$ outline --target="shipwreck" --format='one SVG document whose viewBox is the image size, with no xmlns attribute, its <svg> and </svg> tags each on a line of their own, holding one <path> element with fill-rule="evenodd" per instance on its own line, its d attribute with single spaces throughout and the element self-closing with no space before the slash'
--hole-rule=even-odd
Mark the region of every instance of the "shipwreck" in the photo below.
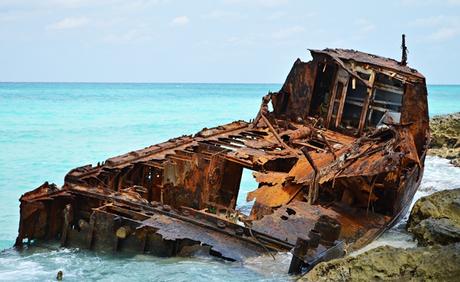
<svg viewBox="0 0 460 282">
<path fill-rule="evenodd" d="M 403 59 L 399 61 L 357 51 L 344 49 L 310 50 L 312 58 L 308 63 L 297 59 L 280 91 L 263 95 L 260 109 L 252 121 L 237 121 L 212 128 L 206 128 L 193 135 L 180 137 L 106 160 L 96 165 L 86 165 L 70 170 L 62 187 L 47 183 L 21 196 L 19 232 L 15 245 L 18 249 L 25 244 L 54 241 L 66 246 L 114 252 L 136 252 L 162 256 L 179 256 L 197 249 L 227 260 L 242 261 L 249 257 L 284 252 L 293 252 L 289 273 L 307 271 L 319 262 L 342 256 L 348 252 L 360 248 L 375 239 L 405 214 L 421 181 L 429 136 L 429 124 L 425 76 L 407 66 L 406 46 L 403 42 Z M 258 185 L 246 198 L 253 203 L 250 213 L 242 214 L 236 207 L 243 168 L 251 170 Z"/>
</svg>

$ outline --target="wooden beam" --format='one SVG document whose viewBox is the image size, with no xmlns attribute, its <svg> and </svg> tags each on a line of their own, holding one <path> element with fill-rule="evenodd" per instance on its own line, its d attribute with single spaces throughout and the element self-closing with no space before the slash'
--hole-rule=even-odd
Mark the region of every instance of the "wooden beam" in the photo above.
<svg viewBox="0 0 460 282">
<path fill-rule="evenodd" d="M 333 109 L 335 105 L 335 99 L 337 92 L 338 78 L 338 74 L 340 70 L 339 67 L 336 66 L 336 70 L 334 76 L 331 93 L 328 107 L 328 112 L 325 127 L 328 128 L 331 120 Z"/>
<path fill-rule="evenodd" d="M 344 88 L 343 88 L 340 102 L 339 107 L 337 114 L 335 126 L 336 128 L 340 125 L 343 113 L 344 105 L 345 105 L 345 101 L 347 94 L 347 90 L 348 88 L 349 78 L 345 84 L 344 83 Z"/>
<path fill-rule="evenodd" d="M 371 85 L 371 88 L 368 88 L 367 91 L 367 95 L 365 99 L 361 113 L 358 129 L 358 134 L 361 135 L 364 129 L 366 121 L 367 114 L 369 109 L 370 102 L 373 91 L 372 85 L 374 84 L 375 76 L 375 72 L 372 72 L 370 77 L 369 80 L 369 85 Z"/>
</svg>

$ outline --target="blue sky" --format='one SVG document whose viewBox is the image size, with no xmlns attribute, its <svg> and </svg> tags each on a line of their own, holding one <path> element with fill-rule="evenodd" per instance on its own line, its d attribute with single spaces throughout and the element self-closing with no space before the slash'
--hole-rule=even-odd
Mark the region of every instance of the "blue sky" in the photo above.
<svg viewBox="0 0 460 282">
<path fill-rule="evenodd" d="M 283 82 L 295 59 L 299 57 L 304 60 L 310 59 L 307 48 L 341 47 L 354 49 L 400 59 L 400 33 L 406 33 L 409 52 L 409 64 L 423 73 L 427 78 L 428 83 L 445 84 L 460 83 L 460 0 L 328 1 L 264 0 L 224 0 L 202 1 L 146 0 L 0 0 L 0 81 L 135 82 Z"/>
</svg>

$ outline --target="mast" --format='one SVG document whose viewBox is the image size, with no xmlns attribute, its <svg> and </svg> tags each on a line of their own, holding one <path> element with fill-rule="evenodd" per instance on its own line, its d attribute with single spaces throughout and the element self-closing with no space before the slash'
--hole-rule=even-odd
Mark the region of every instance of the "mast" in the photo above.
<svg viewBox="0 0 460 282">
<path fill-rule="evenodd" d="M 408 65 L 407 64 L 407 56 L 408 50 L 406 46 L 405 38 L 405 34 L 402 34 L 402 42 L 401 46 L 402 52 L 402 58 L 400 64 L 404 66 Z"/>
</svg>

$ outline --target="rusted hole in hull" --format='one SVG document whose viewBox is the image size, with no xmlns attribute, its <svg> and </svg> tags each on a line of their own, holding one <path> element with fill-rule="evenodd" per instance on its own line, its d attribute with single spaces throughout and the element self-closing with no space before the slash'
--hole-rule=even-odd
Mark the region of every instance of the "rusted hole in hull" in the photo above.
<svg viewBox="0 0 460 282">
<path fill-rule="evenodd" d="M 296 213 L 296 211 L 290 208 L 287 208 L 286 211 L 288 215 L 295 215 Z"/>
</svg>

